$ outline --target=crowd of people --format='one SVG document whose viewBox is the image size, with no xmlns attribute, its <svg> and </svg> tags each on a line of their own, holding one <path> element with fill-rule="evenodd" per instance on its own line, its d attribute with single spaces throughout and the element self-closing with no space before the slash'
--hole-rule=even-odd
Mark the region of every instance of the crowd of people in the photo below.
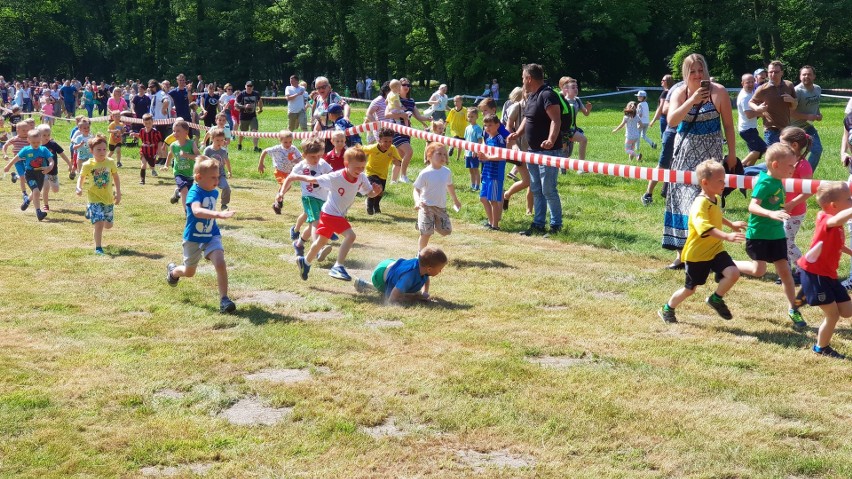
<svg viewBox="0 0 852 479">
<path fill-rule="evenodd" d="M 675 84 L 670 74 L 663 77 L 661 101 L 652 118 L 645 90 L 625 107 L 623 121 L 613 132 L 625 127 L 625 150 L 631 159 L 640 161 L 640 139 L 657 149 L 647 130 L 659 120 L 661 133 L 659 167 L 696 172 L 701 184 L 666 184 L 663 247 L 678 253 L 669 268 L 685 270 L 686 282 L 658 312 L 664 322 L 676 323 L 675 308 L 714 272 L 719 286 L 706 301 L 723 319 L 733 318 L 723 298 L 742 274 L 762 277 L 769 262 L 774 265 L 789 305 L 789 318 L 797 330 L 807 326 L 799 309 L 805 303 L 821 307 L 825 316 L 813 350 L 825 356 L 844 357 L 828 345 L 838 317 L 852 317 L 852 304 L 846 291 L 852 284 L 838 281 L 837 269 L 841 251 L 852 254 L 842 232 L 852 206 L 848 186 L 824 181 L 816 195 L 821 210 L 811 250 L 803 256 L 794 240 L 804 218 L 808 194 L 786 198 L 781 179 L 812 177 L 823 152 L 814 122 L 822 119 L 819 109 L 820 92 L 812 66 L 801 67 L 799 85 L 783 80 L 783 66 L 779 61 L 744 77 L 736 103 L 739 121 L 735 131 L 730 96 L 723 86 L 711 80 L 705 59 L 696 53 L 683 60 L 683 81 Z M 228 150 L 235 129 L 257 132 L 263 101 L 250 80 L 238 93 L 229 85 L 204 84 L 199 74 L 196 96 L 182 73 L 173 89 L 168 81 L 120 86 L 65 81 L 57 90 L 61 102 L 51 101 L 56 84 L 44 86 L 40 101 L 26 108 L 41 109 L 44 119 L 74 114 L 78 104 L 90 111 L 87 92 L 112 115 L 109 138 L 91 134 L 88 118 L 80 116 L 71 139 L 72 160 L 62 157 L 63 149 L 51 140 L 49 124 L 36 128 L 32 118 L 13 121 L 18 130 L 3 148 L 14 152 L 5 169 L 15 165 L 23 193 L 22 211 L 29 205 L 28 187 L 32 193 L 39 222 L 48 212 L 48 190 L 55 190 L 58 158 L 66 159 L 80 195 L 87 184 L 89 205 L 86 214 L 94 226 L 96 252 L 102 255 L 101 234 L 113 225 L 113 205 L 121 201 L 120 176 L 121 112 L 143 119 L 130 134 L 142 141 L 140 177 L 144 185 L 146 168 L 172 164 L 176 187 L 172 202 L 180 203 L 186 215 L 183 265 L 168 264 L 167 282 L 175 286 L 180 278 L 192 276 L 201 257 L 211 260 L 217 271 L 222 312 L 232 312 L 236 306 L 227 296 L 227 273 L 217 220 L 231 219 Z M 322 75 L 314 80 L 312 90 L 294 74 L 286 91 L 289 129 L 280 131 L 278 145 L 261 151 L 254 136 L 254 151 L 260 154 L 258 169 L 263 174 L 269 157 L 278 185 L 272 210 L 280 215 L 286 193 L 299 181 L 303 211 L 290 231 L 300 277 L 306 280 L 314 263 L 326 260 L 333 242 L 343 237 L 328 275 L 341 280 L 352 280 L 345 267 L 346 257 L 357 237 L 346 216 L 358 195 L 364 195 L 367 215 L 381 214 L 381 201 L 385 188 L 396 183 L 412 183 L 417 210 L 418 257 L 384 261 L 368 281 L 355 278 L 358 291 L 378 288 L 391 300 L 428 299 L 429 277 L 439 274 L 448 260 L 442 250 L 427 245 L 433 233 L 448 235 L 453 230 L 447 210 L 448 195 L 456 209 L 461 207 L 447 163 L 454 152 L 439 141 L 430 143 L 425 150 L 425 167 L 414 181 L 407 176 L 414 151 L 409 136 L 388 127 L 368 136 L 366 145 L 350 129 L 350 105 Z M 513 89 L 498 118 L 499 87 L 495 79 L 474 108 L 464 108 L 460 95 L 451 101 L 443 84 L 428 99 L 429 108 L 421 113 L 411 95 L 411 82 L 405 78 L 386 81 L 367 109 L 365 122 L 381 121 L 409 127 L 415 119 L 434 133 L 499 148 L 508 148 L 566 158 L 577 143 L 579 160 L 585 159 L 588 140 L 576 120 L 592 111 L 592 104 L 579 99 L 576 79 L 565 76 L 554 89 L 546 82 L 542 66 L 528 63 L 521 70 L 522 87 Z M 513 169 L 507 173 L 505 156 L 462 150 L 473 191 L 478 191 L 489 230 L 499 230 L 502 214 L 513 195 L 528 188 L 527 209 L 533 220 L 522 235 L 555 234 L 563 230 L 562 203 L 557 189 L 558 167 L 513 162 Z M 748 223 L 723 219 L 725 174 L 745 165 L 758 177 L 750 202 Z M 722 248 L 722 241 L 745 241 L 750 261 L 734 261 Z M 332 131 L 329 139 L 310 138 L 295 147 L 293 130 Z M 751 152 L 740 165 L 735 150 L 737 130 Z M 25 82 L 14 88 L 14 107 L 23 111 L 26 99 L 16 103 Z M 650 182 L 641 202 L 652 204 L 655 182 Z M 763 119 L 764 137 L 757 132 L 757 118 Z M 173 124 L 154 124 L 154 120 L 174 119 Z M 197 124 L 209 129 L 202 140 Z M 242 149 L 243 135 L 237 136 L 237 149 Z M 847 117 L 844 142 L 852 123 Z M 505 189 L 507 175 L 515 183 Z"/>
</svg>

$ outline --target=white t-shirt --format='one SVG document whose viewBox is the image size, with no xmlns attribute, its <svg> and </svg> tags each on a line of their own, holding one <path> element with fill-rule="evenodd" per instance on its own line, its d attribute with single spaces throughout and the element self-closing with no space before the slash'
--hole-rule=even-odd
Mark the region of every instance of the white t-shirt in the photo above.
<svg viewBox="0 0 852 479">
<path fill-rule="evenodd" d="M 649 106 L 646 100 L 641 102 L 637 104 L 637 117 L 640 123 L 646 125 L 650 123 L 649 110 Z"/>
<path fill-rule="evenodd" d="M 304 94 L 305 90 L 304 88 L 300 86 L 294 87 L 292 85 L 285 87 L 285 96 L 298 95 L 294 100 L 288 100 L 288 113 L 300 113 L 305 110 Z"/>
<path fill-rule="evenodd" d="M 354 182 L 351 181 L 344 176 L 347 170 L 344 169 L 316 177 L 315 181 L 319 186 L 328 190 L 328 197 L 322 208 L 321 212 L 334 216 L 345 217 L 346 213 L 353 203 L 358 192 L 366 195 L 372 191 L 372 187 L 366 174 L 362 172 Z"/>
<path fill-rule="evenodd" d="M 153 119 L 157 120 L 168 119 L 169 117 L 168 111 L 165 115 L 162 112 L 163 102 L 166 101 L 167 103 L 168 95 L 164 91 L 160 90 L 151 96 L 151 107 L 150 111 L 153 117 Z"/>
<path fill-rule="evenodd" d="M 268 156 L 272 157 L 273 166 L 279 171 L 286 173 L 290 173 L 294 165 L 298 163 L 302 158 L 300 151 L 294 146 L 287 148 L 280 144 L 264 149 Z"/>
<path fill-rule="evenodd" d="M 221 94 L 219 101 L 219 106 L 220 104 L 223 110 L 227 108 L 230 101 L 230 100 L 235 99 L 235 95 L 226 93 L 222 95 Z"/>
<path fill-rule="evenodd" d="M 309 176 L 317 176 L 331 173 L 334 169 L 324 159 L 320 159 L 316 165 L 311 165 L 305 160 L 301 161 L 293 167 L 293 174 Z M 313 183 L 301 182 L 301 193 L 303 197 L 308 196 L 316 198 L 325 201 L 328 196 L 328 190 Z"/>
<path fill-rule="evenodd" d="M 433 206 L 445 209 L 447 202 L 447 187 L 453 184 L 452 171 L 446 167 L 435 169 L 429 165 L 420 172 L 414 183 L 414 188 L 420 191 L 421 200 L 428 206 Z"/>
<path fill-rule="evenodd" d="M 757 117 L 750 119 L 745 116 L 745 111 L 750 111 L 752 110 L 748 104 L 755 92 L 748 93 L 743 89 L 741 89 L 738 95 L 737 100 L 738 122 L 738 131 L 742 132 L 743 131 L 757 128 Z"/>
</svg>

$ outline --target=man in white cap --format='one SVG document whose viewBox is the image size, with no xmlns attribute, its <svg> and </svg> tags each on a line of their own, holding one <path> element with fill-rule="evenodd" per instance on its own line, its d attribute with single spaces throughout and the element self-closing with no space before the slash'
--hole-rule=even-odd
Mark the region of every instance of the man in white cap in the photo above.
<svg viewBox="0 0 852 479">
<path fill-rule="evenodd" d="M 647 94 L 645 90 L 640 90 L 636 93 L 637 101 L 637 115 L 641 137 L 650 145 L 652 149 L 656 149 L 657 147 L 656 143 L 651 140 L 647 135 L 647 130 L 650 123 L 649 106 L 646 100 Z"/>
<path fill-rule="evenodd" d="M 754 71 L 753 75 L 755 80 L 755 89 L 767 81 L 767 74 L 765 68 L 759 68 Z"/>
</svg>

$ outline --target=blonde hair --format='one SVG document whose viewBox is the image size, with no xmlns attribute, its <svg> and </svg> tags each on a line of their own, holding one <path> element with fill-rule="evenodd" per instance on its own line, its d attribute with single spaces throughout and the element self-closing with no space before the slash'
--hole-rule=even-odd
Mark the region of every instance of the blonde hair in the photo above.
<svg viewBox="0 0 852 479">
<path fill-rule="evenodd" d="M 396 79 L 392 79 L 389 83 L 389 87 L 390 87 L 392 91 L 396 89 L 401 89 L 401 83 L 400 81 Z"/>
<path fill-rule="evenodd" d="M 286 139 L 288 138 L 292 140 L 293 138 L 293 132 L 288 129 L 283 129 L 279 131 L 279 139 Z"/>
<path fill-rule="evenodd" d="M 704 161 L 697 166 L 695 171 L 696 175 L 699 180 L 709 180 L 715 174 L 720 171 L 724 172 L 724 168 L 722 164 L 716 159 L 709 159 Z"/>
<path fill-rule="evenodd" d="M 344 131 L 340 130 L 335 130 L 331 135 L 331 139 L 342 138 L 345 140 L 346 136 Z"/>
<path fill-rule="evenodd" d="M 837 201 L 850 196 L 850 189 L 848 184 L 840 181 L 821 181 L 819 186 L 815 195 L 818 202 L 822 208 L 829 203 Z"/>
<path fill-rule="evenodd" d="M 523 100 L 523 88 L 521 87 L 515 87 L 511 92 L 509 96 L 509 99 L 513 102 L 517 103 Z"/>
<path fill-rule="evenodd" d="M 569 76 L 565 76 L 560 79 L 559 83 L 559 87 L 560 89 L 564 87 L 565 85 L 573 83 L 576 84 L 577 82 L 576 80 Z"/>
<path fill-rule="evenodd" d="M 683 79 L 686 80 L 689 78 L 689 72 L 693 64 L 697 62 L 702 64 L 704 71 L 702 80 L 709 80 L 709 69 L 707 65 L 706 59 L 700 54 L 694 53 L 684 58 L 682 65 L 682 71 Z"/>
<path fill-rule="evenodd" d="M 796 152 L 789 146 L 782 143 L 776 143 L 769 146 L 766 152 L 766 162 L 769 169 L 772 169 L 772 163 L 776 161 L 780 161 L 784 158 L 791 157 L 796 160 L 797 158 Z"/>
<path fill-rule="evenodd" d="M 214 127 L 209 130 L 209 132 L 210 138 L 225 137 L 225 132 L 223 128 L 218 127 Z"/>
<path fill-rule="evenodd" d="M 218 173 L 219 169 L 219 162 L 212 158 L 202 155 L 200 155 L 195 157 L 195 163 L 193 173 L 197 175 L 205 173 L 209 173 L 215 171 Z"/>
<path fill-rule="evenodd" d="M 367 160 L 367 156 L 360 145 L 355 145 L 345 151 L 344 156 L 344 163 L 348 165 L 353 162 L 358 163 L 365 163 Z"/>
<path fill-rule="evenodd" d="M 319 137 L 313 136 L 303 141 L 302 141 L 301 145 L 303 153 L 308 154 L 315 154 L 323 151 L 324 147 L 324 142 Z"/>
</svg>

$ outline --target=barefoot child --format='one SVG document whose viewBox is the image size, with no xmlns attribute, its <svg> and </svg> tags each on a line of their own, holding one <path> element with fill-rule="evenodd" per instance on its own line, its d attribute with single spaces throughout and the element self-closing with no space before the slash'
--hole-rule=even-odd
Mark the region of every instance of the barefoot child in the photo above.
<svg viewBox="0 0 852 479">
<path fill-rule="evenodd" d="M 132 133 L 133 136 L 137 137 L 141 140 L 140 153 L 140 184 L 145 185 L 146 170 L 150 166 L 152 178 L 157 176 L 156 168 L 157 154 L 159 149 L 159 145 L 163 140 L 162 133 L 154 127 L 153 116 L 149 113 L 142 115 L 143 127 L 138 133 Z"/>
<path fill-rule="evenodd" d="M 628 155 L 629 160 L 641 161 L 642 156 L 639 152 L 639 141 L 640 137 L 639 122 L 637 115 L 636 103 L 632 101 L 628 103 L 623 111 L 624 114 L 622 122 L 612 131 L 614 133 L 625 127 L 625 137 L 624 150 Z"/>
<path fill-rule="evenodd" d="M 176 188 L 173 196 L 170 200 L 171 204 L 176 204 L 180 200 L 183 210 L 186 211 L 186 200 L 188 192 L 193 184 L 195 159 L 199 154 L 196 144 L 189 139 L 189 124 L 183 120 L 178 120 L 173 125 L 173 134 L 176 141 L 169 146 L 169 152 L 163 169 L 167 169 L 171 160 L 174 160 L 173 171 Z"/>
<path fill-rule="evenodd" d="M 493 230 L 500 230 L 499 224 L 502 218 L 503 206 L 503 190 L 505 178 L 505 169 L 506 161 L 498 156 L 479 152 L 478 157 L 482 164 L 482 180 L 480 198 L 485 210 L 487 218 L 486 228 Z M 485 127 L 484 142 L 488 147 L 507 148 L 507 142 L 508 132 L 500 133 L 501 124 L 497 116 L 493 114 L 487 114 L 482 121 Z"/>
<path fill-rule="evenodd" d="M 321 249 L 327 244 L 332 234 L 339 233 L 345 237 L 339 248 L 337 261 L 328 273 L 331 277 L 349 282 L 351 278 L 343 265 L 346 257 L 356 238 L 355 232 L 344 216 L 353 203 L 357 192 L 372 197 L 376 196 L 382 192 L 381 186 L 370 183 L 364 172 L 367 160 L 366 155 L 359 145 L 346 150 L 344 160 L 347 167 L 343 170 L 314 177 L 292 174 L 284 182 L 300 181 L 311 182 L 329 190 L 328 197 L 322 208 L 317 231 L 317 241 L 313 243 L 306 257 L 297 257 L 296 261 L 302 280 L 307 280 L 311 265 Z"/>
<path fill-rule="evenodd" d="M 52 153 L 53 168 L 46 173 L 43 191 L 43 201 L 44 203 L 43 210 L 46 214 L 49 210 L 49 194 L 52 190 L 53 193 L 58 193 L 59 189 L 58 168 L 58 161 L 60 157 L 64 160 L 69 169 L 69 173 L 73 172 L 73 166 L 70 159 L 65 155 L 64 150 L 57 142 L 52 139 L 52 133 L 50 124 L 44 123 L 36 128 L 41 134 L 42 145 L 48 149 Z"/>
<path fill-rule="evenodd" d="M 803 293 L 808 305 L 820 307 L 825 317 L 818 331 L 816 342 L 812 350 L 817 354 L 844 360 L 845 356 L 831 348 L 830 342 L 839 317 L 852 318 L 852 303 L 847 291 L 839 281 L 837 271 L 842 252 L 852 255 L 852 249 L 845 245 L 844 225 L 852 218 L 852 199 L 847 183 L 823 181 L 817 189 L 816 198 L 822 210 L 818 213 L 811 248 L 819 248 L 818 254 L 809 253 L 798 260 Z M 821 244 L 821 248 L 816 245 Z"/>
<path fill-rule="evenodd" d="M 95 253 L 103 256 L 102 239 L 103 229 L 112 229 L 114 218 L 114 206 L 120 203 L 121 197 L 120 181 L 115 161 L 107 157 L 108 148 L 106 136 L 98 135 L 88 141 L 87 150 L 91 151 L 93 158 L 84 163 L 80 174 L 77 179 L 77 185 L 76 192 L 78 196 L 82 195 L 84 185 L 88 180 L 90 184 L 86 191 L 88 203 L 86 215 L 94 226 Z M 113 194 L 113 183 L 116 191 Z"/>
<path fill-rule="evenodd" d="M 401 164 L 401 156 L 396 148 L 393 144 L 394 131 L 383 127 L 379 132 L 377 143 L 365 146 L 362 151 L 367 155 L 367 160 L 366 173 L 370 182 L 375 185 L 379 185 L 383 191 L 385 189 L 389 168 L 391 164 Z M 374 197 L 370 197 L 366 199 L 366 210 L 368 215 L 381 214 L 380 202 L 383 196 L 383 192 Z"/>
<path fill-rule="evenodd" d="M 418 245 L 418 251 L 423 250 L 427 245 L 435 230 L 444 237 L 452 233 L 452 226 L 446 210 L 447 194 L 449 192 L 456 210 L 460 209 L 461 204 L 456 194 L 453 182 L 452 173 L 446 166 L 448 159 L 447 147 L 440 143 L 434 142 L 426 147 L 426 155 L 429 165 L 420 172 L 414 183 L 414 200 L 415 208 L 418 212 L 417 227 L 420 234 Z"/>
<path fill-rule="evenodd" d="M 305 217 L 310 226 L 293 241 L 293 245 L 296 256 L 304 256 L 304 244 L 309 239 L 313 242 L 317 242 L 316 231 L 321 214 L 321 209 L 328 196 L 328 191 L 324 188 L 311 182 L 301 182 L 302 203 Z M 301 143 L 304 150 L 303 160 L 293 167 L 293 172 L 300 175 L 314 177 L 333 172 L 332 168 L 321 156 L 324 147 L 321 138 L 311 138 Z M 317 259 L 321 262 L 331 252 L 331 246 L 327 245 L 319 253 Z M 281 186 L 277 199 L 279 203 L 283 201 L 283 196 L 289 188 L 289 182 Z"/>
<path fill-rule="evenodd" d="M 7 164 L 4 168 L 4 172 L 8 172 L 12 165 L 21 162 L 24 166 L 24 173 L 23 177 L 32 192 L 31 196 L 36 208 L 36 214 L 38 221 L 42 221 L 48 214 L 40 209 L 40 200 L 41 190 L 44 186 L 45 173 L 51 171 L 55 164 L 50 151 L 41 145 L 41 132 L 36 129 L 30 129 L 27 135 L 29 145 L 21 149 Z M 21 206 L 22 212 L 30 204 L 26 200 Z"/>
<path fill-rule="evenodd" d="M 221 191 L 221 211 L 227 210 L 231 197 L 231 189 L 227 180 L 232 174 L 231 164 L 229 160 L 228 151 L 225 146 L 226 139 L 224 130 L 219 127 L 213 127 L 208 132 L 212 141 L 211 145 L 205 148 L 204 152 L 204 156 L 216 160 L 219 164 L 219 171 L 220 173 L 218 187 Z"/>
<path fill-rule="evenodd" d="M 784 209 L 785 192 L 782 180 L 793 175 L 798 156 L 788 145 L 777 143 L 768 148 L 766 155 L 767 172 L 761 172 L 755 183 L 749 208 L 748 227 L 746 233 L 746 251 L 752 261 L 737 261 L 736 263 L 741 273 L 760 278 L 765 274 L 768 261 L 774 264 L 776 271 L 782 282 L 789 305 L 788 316 L 796 329 L 803 329 L 807 326 L 795 302 L 795 287 L 787 257 L 787 243 L 783 222 L 791 217 Z"/>
<path fill-rule="evenodd" d="M 478 116 L 478 111 L 476 107 L 470 107 L 467 111 L 467 115 L 468 125 L 465 130 L 464 137 L 465 141 L 475 143 L 482 143 L 483 129 L 477 124 Z M 481 180 L 480 169 L 480 162 L 475 152 L 471 151 L 465 151 L 465 167 L 469 170 L 471 182 L 471 191 L 479 191 Z"/>
<path fill-rule="evenodd" d="M 279 140 L 280 144 L 264 149 L 261 153 L 258 166 L 259 173 L 263 174 L 265 171 L 265 158 L 269 155 L 272 159 L 275 178 L 280 188 L 286 178 L 290 173 L 294 165 L 301 161 L 302 156 L 298 149 L 293 144 L 293 135 L 291 131 L 286 129 L 279 132 Z M 276 215 L 281 213 L 281 203 L 275 202 L 272 207 Z"/>
<path fill-rule="evenodd" d="M 183 251 L 184 261 L 181 267 L 172 262 L 167 265 L 167 283 L 175 287 L 181 277 L 193 277 L 202 256 L 212 262 L 216 271 L 221 313 L 233 313 L 237 306 L 228 298 L 228 275 L 220 233 L 216 220 L 232 218 L 234 211 L 223 211 L 219 212 L 215 210 L 218 194 L 217 187 L 220 177 L 220 167 L 217 161 L 200 155 L 193 166 L 194 183 L 187 194 L 186 223 L 183 235 Z"/>
<path fill-rule="evenodd" d="M 682 254 L 682 259 L 685 263 L 685 273 L 686 277 L 684 287 L 676 291 L 665 305 L 658 311 L 658 315 L 667 323 L 677 323 L 675 308 L 686 299 L 695 293 L 698 286 L 705 284 L 710 272 L 714 272 L 718 285 L 715 292 L 705 300 L 723 319 L 730 320 L 733 316 L 722 298 L 738 280 L 741 274 L 735 263 L 724 249 L 723 241 L 741 242 L 746 238 L 740 230 L 747 226 L 743 221 L 732 222 L 722 216 L 722 211 L 718 204 L 719 198 L 725 187 L 725 169 L 718 160 L 710 159 L 701 163 L 696 169 L 696 174 L 699 179 L 702 192 L 695 200 L 690 208 L 688 235 Z M 732 229 L 733 233 L 724 233 L 722 229 L 723 224 Z"/>
<path fill-rule="evenodd" d="M 377 290 L 382 293 L 389 304 L 430 300 L 429 290 L 431 277 L 439 275 L 448 262 L 446 254 L 439 248 L 428 246 L 420 250 L 416 258 L 410 259 L 387 259 L 381 262 L 373 271 L 370 283 L 357 277 L 354 285 L 356 290 L 361 293 Z"/>
</svg>

